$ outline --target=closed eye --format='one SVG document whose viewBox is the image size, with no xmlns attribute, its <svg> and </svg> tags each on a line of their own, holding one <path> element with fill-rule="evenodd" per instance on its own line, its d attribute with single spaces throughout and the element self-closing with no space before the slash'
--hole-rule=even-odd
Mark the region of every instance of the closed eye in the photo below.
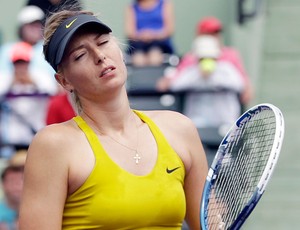
<svg viewBox="0 0 300 230">
<path fill-rule="evenodd" d="M 77 61 L 81 59 L 85 54 L 86 53 L 82 53 L 80 54 L 75 56 L 74 60 Z"/>
<path fill-rule="evenodd" d="M 107 34 L 104 34 L 96 36 L 97 45 L 99 46 L 104 45 L 108 43 L 110 39 L 110 36 Z"/>
<path fill-rule="evenodd" d="M 109 40 L 103 40 L 105 41 L 100 41 L 98 44 L 98 46 L 104 45 L 109 42 L 107 41 Z"/>
</svg>

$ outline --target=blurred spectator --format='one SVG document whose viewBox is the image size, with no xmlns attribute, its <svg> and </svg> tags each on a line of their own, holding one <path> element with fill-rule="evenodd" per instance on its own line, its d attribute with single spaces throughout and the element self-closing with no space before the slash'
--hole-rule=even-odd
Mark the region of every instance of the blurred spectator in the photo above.
<svg viewBox="0 0 300 230">
<path fill-rule="evenodd" d="M 5 75 L 2 76 L 2 79 L 5 79 L 0 87 L 0 95 L 11 93 L 15 94 L 26 93 L 40 93 L 51 94 L 52 92 L 48 86 L 53 82 L 49 78 L 45 77 L 45 73 L 39 71 L 39 69 L 30 70 L 30 64 L 33 59 L 34 52 L 33 47 L 29 44 L 25 42 L 18 42 L 13 45 L 11 49 L 10 57 L 10 61 L 13 66 L 13 71 L 11 76 Z"/>
<path fill-rule="evenodd" d="M 222 125 L 231 125 L 238 117 L 241 113 L 241 108 L 238 95 L 244 88 L 244 83 L 239 73 L 231 63 L 219 59 L 221 51 L 218 41 L 214 36 L 202 35 L 196 38 L 193 43 L 192 50 L 193 56 L 197 58 L 197 62 L 179 71 L 171 72 L 170 75 L 163 78 L 159 81 L 157 86 L 159 91 L 165 91 L 169 89 L 173 91 L 186 91 L 184 106 L 184 114 L 191 118 L 198 128 L 205 127 L 218 127 Z"/>
<path fill-rule="evenodd" d="M 32 138 L 36 131 L 45 125 L 45 111 L 46 103 L 48 99 L 45 95 L 52 95 L 56 94 L 58 89 L 56 81 L 54 77 L 54 71 L 50 65 L 45 61 L 43 53 L 43 34 L 42 32 L 43 26 L 42 22 L 45 16 L 43 12 L 39 7 L 33 6 L 27 6 L 22 8 L 16 17 L 18 22 L 17 31 L 18 37 L 17 41 L 11 41 L 0 45 L 0 76 L 1 78 L 0 91 L 0 150 L 1 156 L 7 158 L 12 154 L 15 146 L 26 146 L 30 143 Z M 18 56 L 23 56 L 24 60 L 17 61 L 13 60 Z M 11 57 L 13 52 L 15 57 Z M 28 95 L 20 97 L 22 94 Z M 27 61 L 30 56 L 30 62 Z M 43 96 L 37 96 L 38 94 Z"/>
<path fill-rule="evenodd" d="M 75 111 L 73 107 L 71 97 L 68 92 L 63 92 L 61 93 L 56 95 L 50 98 L 47 109 L 46 120 L 46 125 L 48 125 L 56 123 L 60 123 L 68 120 L 76 116 Z"/>
<path fill-rule="evenodd" d="M 137 66 L 156 65 L 161 65 L 164 59 L 164 54 L 174 54 L 174 47 L 172 42 L 172 38 L 174 31 L 174 9 L 171 0 L 136 0 L 126 8 L 125 17 L 125 33 L 127 37 L 129 46 L 127 52 L 130 56 L 133 64 Z"/>
<path fill-rule="evenodd" d="M 7 165 L 2 172 L 1 176 L 2 184 L 2 188 L 4 195 L 0 203 L 0 230 L 18 230 L 18 214 L 21 197 L 23 186 L 23 181 L 24 167 L 26 159 L 27 154 L 27 150 L 20 150 L 15 153 L 9 161 Z"/>
<path fill-rule="evenodd" d="M 226 46 L 223 44 L 222 37 L 222 33 L 224 29 L 222 24 L 220 20 L 215 17 L 210 16 L 206 17 L 199 21 L 196 27 L 196 37 L 200 35 L 207 35 L 214 36 L 218 41 L 221 48 L 221 52 L 218 58 L 220 60 L 230 62 L 239 72 L 241 77 L 244 82 L 245 87 L 243 91 L 240 96 L 240 100 L 243 105 L 249 104 L 253 97 L 253 89 L 249 77 L 244 69 L 243 62 L 238 51 L 235 48 Z M 185 55 L 182 58 L 177 68 L 179 72 L 183 69 L 187 68 L 188 66 L 193 65 L 198 62 L 198 58 L 191 52 Z"/>
<path fill-rule="evenodd" d="M 24 41 L 32 45 L 36 45 L 42 38 L 42 27 L 41 22 L 45 15 L 39 8 L 32 6 L 28 7 L 22 8 L 17 17 L 17 19 L 19 24 L 18 33 L 20 40 Z"/>
<path fill-rule="evenodd" d="M 18 22 L 19 24 L 18 29 L 19 41 L 15 42 L 10 42 L 3 44 L 0 48 L 0 75 L 5 75 L 6 79 L 2 77 L 2 83 L 7 85 L 12 81 L 11 77 L 13 76 L 14 68 L 13 64 L 10 58 L 12 49 L 17 42 L 22 41 L 27 43 L 32 46 L 32 52 L 30 64 L 30 71 L 42 73 L 38 78 L 40 82 L 44 82 L 44 85 L 47 86 L 47 92 L 50 94 L 55 94 L 57 91 L 57 84 L 54 78 L 54 71 L 51 67 L 45 60 L 42 52 L 43 48 L 42 31 L 42 20 L 44 19 L 44 15 L 43 11 L 39 8 L 35 6 L 28 6 L 23 8 L 22 8 L 17 17 Z"/>
<path fill-rule="evenodd" d="M 242 95 L 241 93 L 241 101 L 244 105 L 245 104 L 249 103 L 253 96 L 253 91 L 252 86 L 250 82 L 250 80 L 244 68 L 242 59 L 241 58 L 239 53 L 236 49 L 232 47 L 224 46 L 222 39 L 222 35 L 223 27 L 222 23 L 216 18 L 214 17 L 206 17 L 201 20 L 198 24 L 197 34 L 200 35 L 206 34 L 215 36 L 218 39 L 221 46 L 221 51 L 220 60 L 223 60 L 231 62 L 237 69 L 241 74 L 245 82 L 245 89 L 243 93 Z"/>
<path fill-rule="evenodd" d="M 27 3 L 27 5 L 31 5 L 39 7 L 43 11 L 45 15 L 48 15 L 49 12 L 52 12 L 56 10 L 56 8 L 59 8 L 59 5 L 64 4 L 76 5 L 75 4 L 81 5 L 81 4 L 79 0 L 28 0 Z"/>
<path fill-rule="evenodd" d="M 8 81 L 2 81 L 7 84 L 1 84 L 0 91 L 0 96 L 2 97 L 1 108 L 2 108 L 1 115 L 1 141 L 5 143 L 26 145 L 30 143 L 32 138 L 36 131 L 45 126 L 45 115 L 48 98 L 48 85 L 47 78 L 43 78 L 43 73 L 36 71 L 30 71 L 29 67 L 32 56 L 32 46 L 24 42 L 19 42 L 14 45 L 11 50 L 12 52 L 9 56 L 14 68 L 14 71 L 11 77 L 4 75 L 0 77 L 3 79 L 11 79 Z"/>
</svg>

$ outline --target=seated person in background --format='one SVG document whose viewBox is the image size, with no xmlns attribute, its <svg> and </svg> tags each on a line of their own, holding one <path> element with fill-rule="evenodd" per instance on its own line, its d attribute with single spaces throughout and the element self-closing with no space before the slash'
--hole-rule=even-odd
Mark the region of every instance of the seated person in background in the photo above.
<svg viewBox="0 0 300 230">
<path fill-rule="evenodd" d="M 30 69 L 30 64 L 32 60 L 34 51 L 32 46 L 28 43 L 24 42 L 18 42 L 13 45 L 11 49 L 10 57 L 10 61 L 13 67 L 13 71 L 11 75 L 9 74 L 1 74 L 4 79 L 3 83 L 0 87 L 0 95 L 10 93 L 16 94 L 21 93 L 35 93 L 37 92 L 51 94 L 52 90 L 48 88 L 49 83 L 52 84 L 45 77 L 42 82 L 40 79 L 44 77 L 45 73 L 43 71 L 39 71 L 39 69 Z"/>
<path fill-rule="evenodd" d="M 18 220 L 18 214 L 21 197 L 23 186 L 23 182 L 24 166 L 27 154 L 27 150 L 19 150 L 12 156 L 7 165 L 2 172 L 1 176 L 3 193 L 4 196 L 0 202 L 0 230 L 17 230 Z"/>
<path fill-rule="evenodd" d="M 233 48 L 234 47 L 225 46 L 222 41 L 222 36 L 223 26 L 222 24 L 217 18 L 213 17 L 207 17 L 205 18 L 204 18 L 200 21 L 199 22 L 197 26 L 197 35 L 209 35 L 213 36 L 218 39 L 219 42 L 221 47 L 221 53 L 219 59 L 222 60 L 227 61 L 233 64 L 236 69 L 240 72 L 240 74 L 244 81 L 245 85 L 245 89 L 242 93 L 240 99 L 242 104 L 244 104 L 244 105 L 249 103 L 253 97 L 253 89 L 248 75 L 247 74 L 245 68 L 244 70 L 243 62 L 237 49 Z"/>
<path fill-rule="evenodd" d="M 174 18 L 173 5 L 171 0 L 135 0 L 133 4 L 129 5 L 126 9 L 125 16 L 125 33 L 127 37 L 129 46 L 127 52 L 131 56 L 133 64 L 137 66 L 156 65 L 162 64 L 164 59 L 164 54 L 174 54 L 174 48 L 171 39 L 174 32 Z"/>
<path fill-rule="evenodd" d="M 2 81 L 3 84 L 7 84 L 6 81 L 11 81 L 10 77 L 11 77 L 14 70 L 13 64 L 10 59 L 13 47 L 17 43 L 22 42 L 26 42 L 32 46 L 32 51 L 30 65 L 30 71 L 37 71 L 43 74 L 36 79 L 36 82 L 40 82 L 40 84 L 44 84 L 47 88 L 47 92 L 54 95 L 57 91 L 57 86 L 56 82 L 54 78 L 54 72 L 50 65 L 46 62 L 42 54 L 42 34 L 43 26 L 42 22 L 45 16 L 42 10 L 35 6 L 26 6 L 21 9 L 17 16 L 18 25 L 17 29 L 19 40 L 11 42 L 4 43 L 0 48 L 0 74 L 6 74 L 5 82 Z"/>
<path fill-rule="evenodd" d="M 39 80 L 44 77 L 44 72 L 34 71 L 29 68 L 32 56 L 32 46 L 24 42 L 19 42 L 14 45 L 11 50 L 10 59 L 14 67 L 12 76 L 5 75 L 1 75 L 1 79 L 5 79 L 0 86 L 0 95 L 3 99 L 3 104 L 5 108 L 1 112 L 1 135 L 2 141 L 11 144 L 24 144 L 29 145 L 35 132 L 45 126 L 45 117 L 46 107 L 49 95 L 47 77 L 43 81 Z"/>
<path fill-rule="evenodd" d="M 196 38 L 194 41 L 192 49 L 193 55 L 198 58 L 198 62 L 184 69 L 181 69 L 178 74 L 176 70 L 170 75 L 160 79 L 157 85 L 157 90 L 164 91 L 169 89 L 172 91 L 187 91 L 184 104 L 184 114 L 191 118 L 198 128 L 205 127 L 218 127 L 222 125 L 231 125 L 241 113 L 241 108 L 238 96 L 237 94 L 242 92 L 244 88 L 244 83 L 238 71 L 228 62 L 219 60 L 219 56 L 221 51 L 217 40 L 211 36 L 204 35 Z"/>
<path fill-rule="evenodd" d="M 243 91 L 240 96 L 241 105 L 245 105 L 249 104 L 253 97 L 253 90 L 252 85 L 248 76 L 245 69 L 244 70 L 243 62 L 241 58 L 238 50 L 232 47 L 226 46 L 223 43 L 222 38 L 223 26 L 219 19 L 211 16 L 202 19 L 197 23 L 196 30 L 196 37 L 202 35 L 209 35 L 215 37 L 218 41 L 221 48 L 219 57 L 217 58 L 220 60 L 230 62 L 236 69 L 239 73 L 244 83 L 245 87 Z M 183 56 L 177 69 L 179 71 L 186 68 L 191 65 L 195 65 L 198 61 L 198 57 L 193 54 L 195 53 L 191 52 Z"/>
</svg>

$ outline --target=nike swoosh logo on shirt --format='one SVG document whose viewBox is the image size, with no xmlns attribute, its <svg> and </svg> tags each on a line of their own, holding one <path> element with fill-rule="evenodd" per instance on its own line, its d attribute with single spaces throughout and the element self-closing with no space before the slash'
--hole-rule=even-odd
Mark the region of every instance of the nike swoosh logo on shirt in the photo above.
<svg viewBox="0 0 300 230">
<path fill-rule="evenodd" d="M 180 168 L 180 166 L 178 167 L 176 167 L 172 169 L 167 168 L 169 167 L 166 168 L 166 172 L 169 174 Z"/>
<path fill-rule="evenodd" d="M 76 18 L 73 20 L 68 24 L 66 26 L 67 29 L 71 27 L 73 23 L 78 19 Z"/>
</svg>

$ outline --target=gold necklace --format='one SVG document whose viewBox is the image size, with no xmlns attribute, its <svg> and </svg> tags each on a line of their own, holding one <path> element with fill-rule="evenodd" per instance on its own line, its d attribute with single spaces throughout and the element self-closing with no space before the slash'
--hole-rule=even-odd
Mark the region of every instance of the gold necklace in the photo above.
<svg viewBox="0 0 300 230">
<path fill-rule="evenodd" d="M 138 128 L 136 128 L 137 132 L 137 145 L 136 149 L 130 147 L 116 140 L 112 137 L 108 135 L 107 136 L 112 140 L 122 146 L 134 152 L 136 154 L 133 156 L 133 160 L 134 159 L 136 164 L 139 164 L 140 159 L 141 161 L 141 156 L 139 155 L 138 148 L 139 139 L 138 136 Z"/>
<path fill-rule="evenodd" d="M 134 154 L 133 158 L 134 159 L 136 164 L 139 164 L 140 159 L 141 161 L 141 156 L 140 156 L 138 151 L 139 143 L 138 129 L 135 118 L 133 117 L 135 123 L 136 133 L 137 145 L 135 149 L 124 144 L 113 138 L 112 136 L 108 135 L 107 136 L 112 140 L 122 146 L 134 152 L 135 156 Z"/>
<path fill-rule="evenodd" d="M 133 159 L 134 159 L 136 164 L 140 164 L 139 163 L 142 157 L 140 155 L 138 151 L 139 143 L 138 129 L 136 121 L 134 117 L 133 118 L 135 122 L 136 133 L 137 145 L 135 149 L 124 144 L 118 141 L 111 136 L 107 134 L 105 135 L 107 136 L 113 141 L 122 146 L 134 152 L 135 156 L 134 154 Z M 101 135 L 104 135 L 104 133 L 102 133 L 99 129 L 95 127 Z M 85 114 L 91 119 L 86 113 Z"/>
</svg>

